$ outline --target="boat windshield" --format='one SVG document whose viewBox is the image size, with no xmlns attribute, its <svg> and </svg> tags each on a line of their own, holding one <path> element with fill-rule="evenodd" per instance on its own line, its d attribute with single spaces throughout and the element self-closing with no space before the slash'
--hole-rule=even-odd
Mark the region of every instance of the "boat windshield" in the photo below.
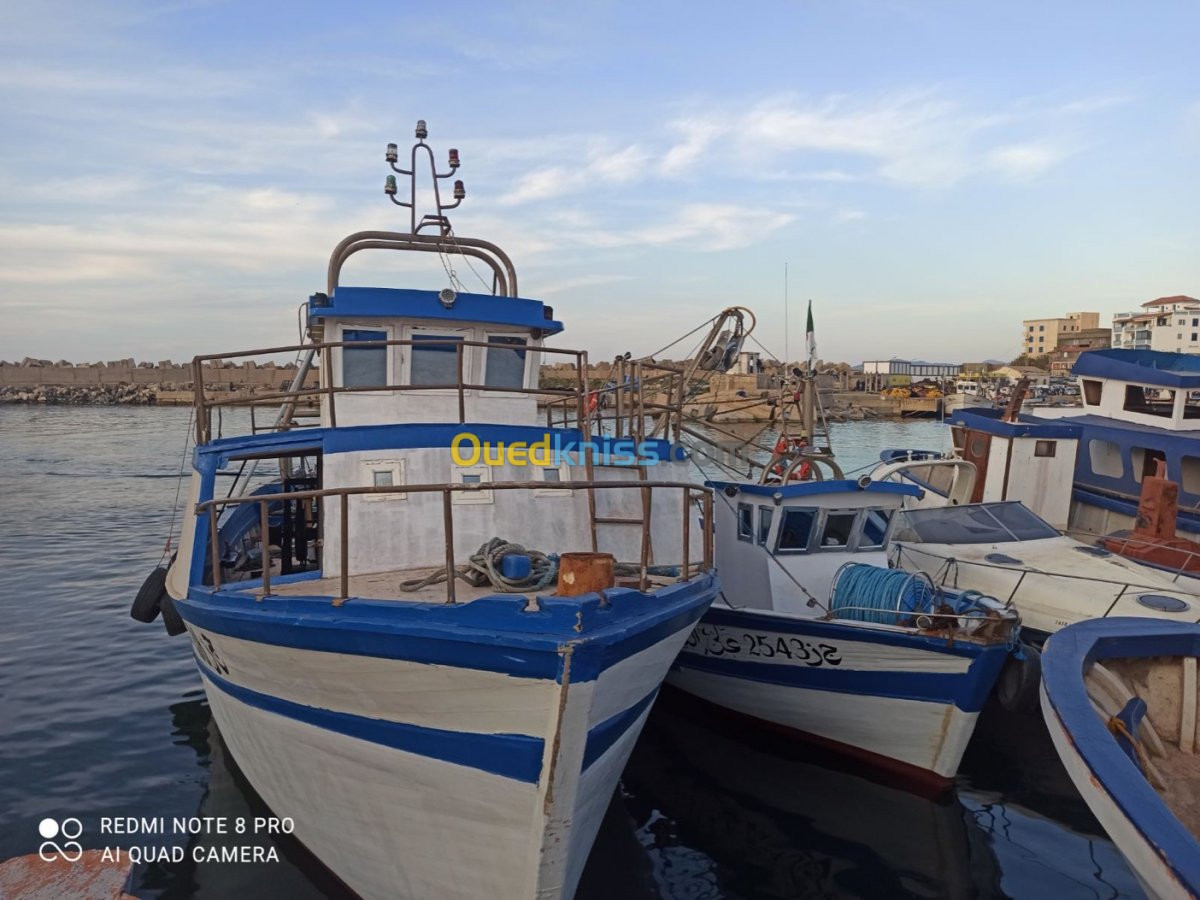
<svg viewBox="0 0 1200 900">
<path fill-rule="evenodd" d="M 1015 542 L 1057 537 L 1059 533 L 1018 501 L 906 510 L 899 513 L 893 540 L 920 543 L 958 544 Z"/>
</svg>

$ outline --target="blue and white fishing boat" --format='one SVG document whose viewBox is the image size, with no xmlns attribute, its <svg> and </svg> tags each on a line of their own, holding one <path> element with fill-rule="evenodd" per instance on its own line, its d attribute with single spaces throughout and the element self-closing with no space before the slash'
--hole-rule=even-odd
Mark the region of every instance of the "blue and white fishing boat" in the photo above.
<svg viewBox="0 0 1200 900">
<path fill-rule="evenodd" d="M 1080 623 L 1061 630 L 1048 641 L 1043 655 L 1042 710 L 1054 744 L 1073 782 L 1151 898 L 1200 897 L 1200 759 L 1197 755 L 1197 659 L 1200 655 L 1200 626 L 1133 618 L 1111 618 Z"/>
<path fill-rule="evenodd" d="M 450 150 L 449 171 L 437 174 L 421 121 L 408 170 L 399 167 L 395 144 L 387 150 L 392 169 L 413 180 L 409 201 L 399 201 L 393 175 L 386 192 L 412 214 L 409 232 L 359 232 L 336 245 L 324 288 L 304 305 L 305 345 L 197 358 L 194 364 L 196 437 L 190 495 L 175 563 L 151 576 L 135 603 L 134 616 L 148 620 L 161 610 L 170 632 L 186 628 L 214 717 L 238 767 L 275 813 L 294 822 L 294 835 L 355 893 L 366 898 L 570 898 L 617 780 L 671 662 L 717 591 L 710 541 L 712 491 L 686 482 L 678 439 L 680 391 L 664 406 L 640 395 L 641 374 L 622 389 L 623 404 L 599 434 L 589 402 L 586 353 L 544 346 L 563 326 L 543 303 L 519 297 L 515 268 L 499 246 L 453 234 L 446 214 L 466 193 L 456 181 L 453 203 L 442 203 L 438 182 L 458 171 L 458 152 Z M 453 284 L 439 291 L 346 286 L 340 276 L 347 259 L 362 250 L 437 252 Z M 251 397 L 213 393 L 225 362 L 297 353 L 300 364 L 288 390 Z M 275 425 L 230 436 L 240 404 L 283 403 Z M 493 293 L 468 293 L 456 284 L 451 259 L 485 265 Z M 573 387 L 540 387 L 539 365 L 560 358 L 573 364 Z M 427 157 L 436 212 L 417 220 L 417 172 Z M 539 425 L 538 397 L 557 399 L 562 422 Z M 664 427 L 658 438 L 643 433 L 648 408 Z M 678 376 L 660 370 L 658 385 Z"/>
<path fill-rule="evenodd" d="M 1105 547 L 1146 565 L 1200 578 L 1200 509 L 1200 359 L 1194 355 L 1147 350 L 1107 349 L 1082 352 L 1072 370 L 1081 385 L 1082 407 L 1038 410 L 1037 415 L 1009 410 L 977 408 L 961 410 L 948 417 L 953 445 L 952 456 L 972 463 L 979 473 L 969 502 L 1017 499 L 1056 528 L 1088 540 L 1101 539 Z M 1170 518 L 1147 530 L 1146 511 L 1138 512 L 1149 480 L 1160 476 L 1173 484 Z"/>
<path fill-rule="evenodd" d="M 723 591 L 687 641 L 667 683 L 714 705 L 853 755 L 916 782 L 941 786 L 954 777 L 977 717 L 1017 639 L 1018 619 L 1010 607 L 976 593 L 948 592 L 934 586 L 927 577 L 886 569 L 892 519 L 904 498 L 919 492 L 913 486 L 841 478 L 808 482 L 709 482 L 717 491 L 715 523 L 716 556 Z"/>
</svg>

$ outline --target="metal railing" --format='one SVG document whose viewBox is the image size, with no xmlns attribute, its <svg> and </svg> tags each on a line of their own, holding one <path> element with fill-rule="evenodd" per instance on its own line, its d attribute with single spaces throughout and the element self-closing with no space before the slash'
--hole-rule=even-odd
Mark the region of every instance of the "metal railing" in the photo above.
<svg viewBox="0 0 1200 900">
<path fill-rule="evenodd" d="M 484 341 L 395 339 L 389 340 L 327 342 L 282 346 L 195 357 L 192 362 L 197 444 L 203 444 L 211 440 L 213 409 L 259 405 L 272 400 L 291 405 L 306 398 L 329 398 L 329 420 L 331 427 L 337 427 L 336 396 L 346 394 L 453 391 L 457 393 L 459 424 L 466 423 L 466 391 L 512 394 L 545 395 L 574 401 L 576 421 L 586 422 L 586 373 L 588 365 L 586 351 L 541 347 L 495 344 Z M 415 346 L 424 348 L 452 346 L 455 350 L 457 376 L 454 382 L 439 384 L 406 384 L 392 383 L 368 386 L 292 386 L 290 390 L 211 399 L 206 396 L 205 372 L 220 372 L 220 367 L 210 364 L 230 360 L 306 350 L 324 351 L 343 348 L 364 349 Z M 555 354 L 574 357 L 576 385 L 571 388 L 538 388 L 478 384 L 465 381 L 465 351 L 469 348 L 489 348 L 493 350 L 518 350 L 530 354 Z"/>
<path fill-rule="evenodd" d="M 1067 529 L 1065 535 L 1081 541 L 1085 538 L 1096 540 L 1106 540 L 1122 544 L 1129 547 L 1161 550 L 1183 560 L 1180 565 L 1156 564 L 1148 566 L 1166 574 L 1173 573 L 1171 580 L 1176 583 L 1182 577 L 1197 578 L 1200 585 L 1200 543 L 1194 542 L 1195 550 L 1176 546 L 1168 546 L 1152 541 L 1129 536 L 1121 536 L 1102 534 L 1074 529 Z M 1092 546 L 1135 563 L 1147 565 L 1145 561 L 1103 547 L 1099 542 Z"/>
<path fill-rule="evenodd" d="M 640 444 L 648 438 L 661 437 L 679 443 L 682 433 L 682 411 L 686 384 L 683 367 L 650 361 L 618 359 L 610 366 L 608 384 L 589 390 L 585 409 L 589 425 L 596 433 L 631 439 Z M 578 422 L 578 412 L 571 409 L 566 399 L 548 401 L 545 407 L 547 427 L 568 427 L 573 412 Z M 647 433 L 647 419 L 652 420 Z"/>
<path fill-rule="evenodd" d="M 332 601 L 338 606 L 350 598 L 349 500 L 351 496 L 405 493 L 441 493 L 442 499 L 447 603 L 456 603 L 455 584 L 456 570 L 454 549 L 453 494 L 463 492 L 533 490 L 546 489 L 546 482 L 490 482 L 482 484 L 429 484 L 333 488 L 213 499 L 195 505 L 195 514 L 208 519 L 209 563 L 213 589 L 220 589 L 222 582 L 221 550 L 218 523 L 220 511 L 226 507 L 247 504 L 258 504 L 262 568 L 262 596 L 271 596 L 269 539 L 270 504 L 337 497 L 339 505 L 339 595 Z M 689 581 L 697 564 L 691 561 L 691 518 L 695 511 L 692 501 L 698 497 L 701 509 L 702 558 L 698 565 L 700 573 L 713 568 L 713 489 L 680 482 L 658 481 L 574 481 L 553 483 L 556 490 L 588 490 L 592 551 L 597 550 L 597 521 L 593 500 L 595 490 L 635 489 L 640 492 L 642 509 L 640 558 L 637 564 L 639 590 L 646 591 L 649 585 L 651 512 L 655 490 L 678 490 L 683 492 L 681 534 L 682 540 L 681 561 L 677 581 Z"/>
<path fill-rule="evenodd" d="M 665 436 L 678 442 L 681 433 L 683 394 L 681 369 L 660 363 L 626 363 L 637 376 L 618 388 L 590 389 L 587 381 L 588 355 L 586 351 L 451 339 L 393 340 L 321 342 L 198 356 L 192 360 L 197 444 L 204 444 L 212 439 L 212 411 L 230 407 L 258 407 L 274 401 L 294 410 L 296 404 L 328 397 L 329 426 L 337 427 L 337 396 L 349 394 L 453 391 L 457 396 L 458 424 L 467 423 L 466 392 L 531 395 L 551 398 L 546 405 L 547 427 L 578 427 L 586 439 L 595 433 L 646 440 L 646 416 L 655 417 L 659 423 L 648 436 Z M 292 385 L 290 389 L 211 399 L 206 392 L 205 375 L 222 371 L 216 363 L 280 353 L 315 350 L 391 348 L 415 346 L 423 348 L 454 347 L 456 380 L 441 384 L 412 384 L 390 383 L 370 386 Z M 490 385 L 465 381 L 467 351 L 477 348 L 566 356 L 573 360 L 574 386 L 561 388 Z M 281 417 L 281 429 L 298 427 L 289 415 Z M 646 398 L 647 390 L 666 395 L 666 403 Z M 252 423 L 252 432 L 271 430 Z M 645 372 L 654 373 L 644 381 Z"/>
<path fill-rule="evenodd" d="M 983 561 L 963 559 L 916 548 L 903 543 L 893 541 L 891 545 L 895 552 L 895 565 L 904 569 L 903 558 L 906 553 L 910 556 L 919 555 L 942 561 L 936 572 L 927 574 L 940 585 L 945 586 L 948 580 L 953 578 L 953 588 L 958 589 L 959 569 L 964 566 L 1006 572 L 1016 576 L 1016 581 L 1004 602 L 1019 605 L 1018 593 L 1027 580 L 1031 586 L 1039 580 L 1049 581 L 1061 587 L 1080 582 L 1090 585 L 1107 585 L 1112 589 L 1119 589 L 1103 615 L 1109 616 L 1119 601 L 1129 593 L 1141 593 L 1161 591 L 1163 586 L 1107 578 L 1045 571 L 1014 565 L 1004 565 Z"/>
</svg>

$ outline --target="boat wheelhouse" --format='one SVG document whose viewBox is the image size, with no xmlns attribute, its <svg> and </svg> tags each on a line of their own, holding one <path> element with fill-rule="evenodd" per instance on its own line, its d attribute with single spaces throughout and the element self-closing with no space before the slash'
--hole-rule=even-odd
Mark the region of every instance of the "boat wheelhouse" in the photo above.
<svg viewBox="0 0 1200 900">
<path fill-rule="evenodd" d="M 1156 474 L 1159 461 L 1166 465 L 1166 478 L 1178 484 L 1177 532 L 1182 539 L 1200 540 L 1200 359 L 1192 355 L 1155 351 L 1110 349 L 1082 352 L 1073 370 L 1080 383 L 1083 405 L 1078 409 L 1064 409 L 1061 417 L 1022 414 L 1007 422 L 1001 410 L 964 409 L 950 419 L 955 453 L 979 467 L 978 499 L 1018 499 L 1060 529 L 1101 536 L 1134 527 L 1143 479 Z"/>
<path fill-rule="evenodd" d="M 451 151 L 450 171 L 438 175 L 420 122 L 409 171 L 397 167 L 395 145 L 388 147 L 391 168 L 413 180 L 411 232 L 357 232 L 336 246 L 324 286 L 302 309 L 307 342 L 194 360 L 196 438 L 190 500 L 178 552 L 159 596 L 153 575 L 135 604 L 135 617 L 152 618 L 161 609 L 170 631 L 186 628 L 215 719 L 238 766 L 276 814 L 294 819 L 296 837 L 359 896 L 428 898 L 571 897 L 606 806 L 668 667 L 717 591 L 710 541 L 712 490 L 689 482 L 679 437 L 681 390 L 664 405 L 641 395 L 643 369 L 670 385 L 679 373 L 646 362 L 620 391 L 624 404 L 601 419 L 589 399 L 586 353 L 545 346 L 563 327 L 543 303 L 519 297 L 516 270 L 499 246 L 454 234 L 445 215 L 465 193 L 457 183 L 454 204 L 442 204 L 436 185 L 458 169 L 458 151 Z M 341 277 L 346 260 L 363 250 L 437 253 L 453 283 L 439 291 L 350 286 Z M 220 392 L 220 372 L 226 361 L 296 356 L 297 371 L 286 391 L 248 396 Z M 476 261 L 488 269 L 493 293 L 469 293 L 457 281 L 450 260 Z M 416 220 L 416 172 L 427 153 L 437 213 Z M 541 387 L 540 363 L 554 358 L 573 363 L 573 385 Z M 537 399 L 557 400 L 555 425 L 542 422 Z M 270 403 L 282 406 L 277 418 L 262 426 L 257 412 Z"/>
</svg>

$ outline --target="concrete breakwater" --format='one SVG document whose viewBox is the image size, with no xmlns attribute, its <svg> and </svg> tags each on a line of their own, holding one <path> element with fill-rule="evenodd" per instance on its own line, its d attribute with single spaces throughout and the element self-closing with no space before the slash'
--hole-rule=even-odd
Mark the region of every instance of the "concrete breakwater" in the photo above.
<svg viewBox="0 0 1200 900">
<path fill-rule="evenodd" d="M 155 405 L 158 401 L 158 390 L 153 387 L 137 385 L 111 385 L 107 386 L 66 387 L 62 386 L 13 387 L 0 387 L 0 403 L 37 404 L 55 405 L 59 404 L 82 405 Z"/>
</svg>

